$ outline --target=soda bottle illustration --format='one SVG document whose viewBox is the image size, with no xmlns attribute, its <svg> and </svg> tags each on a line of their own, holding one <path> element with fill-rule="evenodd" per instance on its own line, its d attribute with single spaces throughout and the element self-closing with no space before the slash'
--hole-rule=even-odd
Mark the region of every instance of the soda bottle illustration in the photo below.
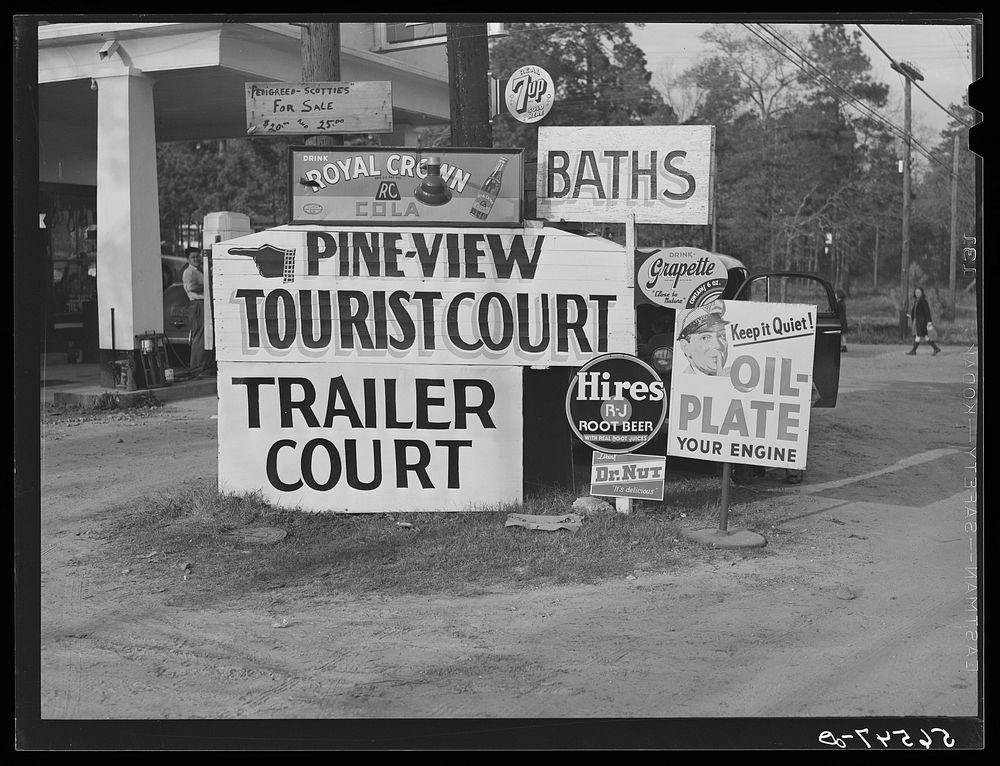
<svg viewBox="0 0 1000 766">
<path fill-rule="evenodd" d="M 507 161 L 507 157 L 501 157 L 496 167 L 483 182 L 481 189 L 475 200 L 469 214 L 484 221 L 489 215 L 495 201 L 501 189 L 503 169 Z"/>
</svg>

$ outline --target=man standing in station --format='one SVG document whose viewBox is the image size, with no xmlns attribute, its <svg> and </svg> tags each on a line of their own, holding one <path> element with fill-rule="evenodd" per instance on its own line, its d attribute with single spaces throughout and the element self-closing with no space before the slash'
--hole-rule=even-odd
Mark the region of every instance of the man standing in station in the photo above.
<svg viewBox="0 0 1000 766">
<path fill-rule="evenodd" d="M 204 294 L 204 277 L 202 271 L 203 258 L 200 248 L 192 246 L 184 250 L 189 262 L 182 275 L 182 282 L 189 301 L 190 351 L 189 369 L 193 376 L 201 375 L 206 369 L 206 357 L 204 345 L 204 323 L 205 319 Z"/>
</svg>

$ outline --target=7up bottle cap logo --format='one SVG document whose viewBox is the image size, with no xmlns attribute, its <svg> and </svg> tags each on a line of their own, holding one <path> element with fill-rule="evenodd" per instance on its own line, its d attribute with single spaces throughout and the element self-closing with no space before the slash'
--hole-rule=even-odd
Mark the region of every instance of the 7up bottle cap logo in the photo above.
<svg viewBox="0 0 1000 766">
<path fill-rule="evenodd" d="M 553 105 L 555 88 L 551 77 L 544 69 L 534 66 L 524 66 L 514 72 L 507 81 L 505 92 L 505 100 L 508 110 L 515 119 L 525 123 L 534 123 L 545 117 Z"/>
</svg>

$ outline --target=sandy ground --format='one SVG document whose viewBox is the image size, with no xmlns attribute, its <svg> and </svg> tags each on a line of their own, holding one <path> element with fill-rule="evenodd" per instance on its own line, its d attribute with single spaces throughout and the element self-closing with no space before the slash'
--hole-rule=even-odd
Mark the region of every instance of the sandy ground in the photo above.
<svg viewBox="0 0 1000 766">
<path fill-rule="evenodd" d="M 766 531 L 768 556 L 749 558 L 713 549 L 681 571 L 580 586 L 550 587 L 456 598 L 412 597 L 337 598 L 305 587 L 282 588 L 280 595 L 189 610 L 170 605 L 169 590 L 134 595 L 132 588 L 97 585 L 88 574 L 88 560 L 102 551 L 97 525 L 110 505 L 216 475 L 215 397 L 175 403 L 142 420 L 110 416 L 94 421 L 43 423 L 41 543 L 41 700 L 44 719 L 553 718 L 899 716 L 976 716 L 978 645 L 968 632 L 976 620 L 975 535 L 965 528 L 972 430 L 963 400 L 966 349 L 951 347 L 939 356 L 906 357 L 898 347 L 853 347 L 843 360 L 841 397 L 837 409 L 814 411 L 807 480 L 798 486 L 768 483 L 785 521 Z"/>
</svg>

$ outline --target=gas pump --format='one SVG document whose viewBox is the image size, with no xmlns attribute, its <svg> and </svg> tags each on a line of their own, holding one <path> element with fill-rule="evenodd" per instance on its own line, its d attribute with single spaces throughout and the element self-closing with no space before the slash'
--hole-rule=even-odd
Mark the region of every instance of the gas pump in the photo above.
<svg viewBox="0 0 1000 766">
<path fill-rule="evenodd" d="M 203 233 L 202 244 L 204 264 L 203 269 L 205 280 L 205 330 L 204 337 L 205 349 L 214 351 L 214 316 L 212 308 L 212 249 L 214 244 L 253 233 L 248 215 L 230 211 L 219 211 L 206 214 L 203 221 Z"/>
</svg>

